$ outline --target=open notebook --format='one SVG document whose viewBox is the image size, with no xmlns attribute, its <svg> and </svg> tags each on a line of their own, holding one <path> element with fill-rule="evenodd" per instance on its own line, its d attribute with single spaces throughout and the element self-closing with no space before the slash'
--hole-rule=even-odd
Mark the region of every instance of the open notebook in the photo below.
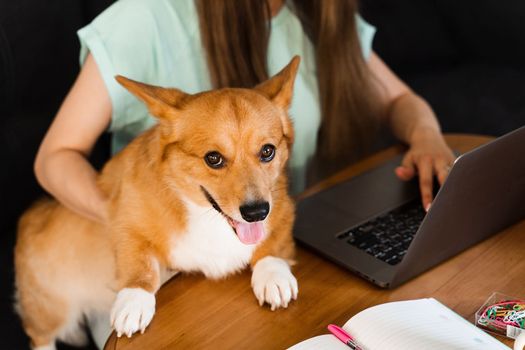
<svg viewBox="0 0 525 350">
<path fill-rule="evenodd" d="M 470 323 L 454 312 L 433 298 L 423 299 L 387 303 L 369 308 L 352 317 L 342 328 L 355 338 L 360 346 L 365 350 L 377 350 L 381 349 L 398 350 L 452 350 L 456 349 L 469 350 L 486 350 L 511 349 Z M 349 350 L 350 348 L 332 335 L 327 334 L 308 339 L 293 346 L 288 350 L 307 350 L 320 349 Z"/>
</svg>

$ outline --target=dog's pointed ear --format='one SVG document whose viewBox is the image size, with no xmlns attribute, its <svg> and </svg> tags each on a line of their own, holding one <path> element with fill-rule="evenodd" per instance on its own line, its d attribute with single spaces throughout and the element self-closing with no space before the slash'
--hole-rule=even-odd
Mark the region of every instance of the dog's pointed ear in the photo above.
<svg viewBox="0 0 525 350">
<path fill-rule="evenodd" d="M 290 147 L 293 143 L 294 137 L 294 132 L 292 122 L 287 113 L 290 106 L 293 94 L 293 90 L 295 79 L 300 61 L 300 56 L 294 56 L 289 64 L 278 73 L 271 78 L 255 87 L 255 90 L 261 93 L 271 100 L 276 105 L 286 111 L 281 116 L 281 120 L 283 127 L 283 132 Z"/>
<path fill-rule="evenodd" d="M 294 56 L 288 65 L 285 67 L 278 73 L 269 79 L 256 86 L 255 90 L 262 93 L 277 105 L 287 111 L 290 105 L 292 99 L 294 82 L 300 61 L 300 56 Z"/>
<path fill-rule="evenodd" d="M 166 88 L 150 85 L 132 80 L 123 76 L 117 75 L 115 78 L 122 86 L 146 104 L 150 113 L 154 116 L 160 119 L 171 120 L 176 117 L 179 103 L 189 95 L 178 89 L 174 88 Z"/>
</svg>

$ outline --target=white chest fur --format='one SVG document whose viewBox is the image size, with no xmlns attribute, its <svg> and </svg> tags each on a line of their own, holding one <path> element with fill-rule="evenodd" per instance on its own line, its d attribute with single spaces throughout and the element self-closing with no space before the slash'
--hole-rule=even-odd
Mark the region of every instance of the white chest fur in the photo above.
<svg viewBox="0 0 525 350">
<path fill-rule="evenodd" d="M 244 245 L 238 238 L 225 218 L 214 209 L 210 207 L 200 207 L 188 201 L 186 203 L 188 217 L 186 232 L 174 234 L 170 256 L 172 268 L 185 272 L 198 271 L 204 273 L 206 277 L 215 279 L 227 276 L 227 275 L 245 268 L 249 262 L 256 245 Z"/>
</svg>

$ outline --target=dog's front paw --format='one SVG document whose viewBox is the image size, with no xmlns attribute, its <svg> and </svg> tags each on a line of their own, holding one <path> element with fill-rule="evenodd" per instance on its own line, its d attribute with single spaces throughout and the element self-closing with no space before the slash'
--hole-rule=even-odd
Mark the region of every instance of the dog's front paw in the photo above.
<svg viewBox="0 0 525 350">
<path fill-rule="evenodd" d="M 129 338 L 134 333 L 140 330 L 142 334 L 149 324 L 155 312 L 155 298 L 154 294 L 148 292 L 141 288 L 124 288 L 118 292 L 115 302 L 111 311 L 111 324 L 117 333 L 118 338 L 125 333 Z"/>
<path fill-rule="evenodd" d="M 297 299 L 298 289 L 297 281 L 291 272 L 289 264 L 284 260 L 279 258 L 268 256 L 258 261 L 253 269 L 251 282 L 254 293 L 261 306 L 266 302 L 270 305 L 272 311 L 280 307 L 286 308 L 292 299 Z"/>
</svg>

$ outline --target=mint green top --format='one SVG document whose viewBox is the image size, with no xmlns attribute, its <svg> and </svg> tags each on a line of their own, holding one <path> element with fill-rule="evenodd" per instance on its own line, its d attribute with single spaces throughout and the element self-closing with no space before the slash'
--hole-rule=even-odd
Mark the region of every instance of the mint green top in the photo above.
<svg viewBox="0 0 525 350">
<path fill-rule="evenodd" d="M 112 152 L 116 153 L 140 133 L 155 124 L 155 119 L 148 115 L 146 107 L 115 81 L 114 76 L 119 74 L 146 83 L 168 87 L 176 87 L 191 94 L 212 88 L 204 51 L 200 40 L 199 22 L 194 0 L 119 0 L 102 13 L 90 24 L 78 31 L 81 44 L 80 63 L 84 61 L 90 51 L 98 66 L 112 101 L 112 118 L 109 130 L 112 134 Z M 289 164 L 292 177 L 292 190 L 296 193 L 304 188 L 306 167 L 309 159 L 315 154 L 318 130 L 321 122 L 314 49 L 312 44 L 302 29 L 301 23 L 290 6 L 286 5 L 272 18 L 267 61 L 269 75 L 277 74 L 296 54 L 302 58 L 295 84 L 290 114 L 293 121 L 296 135 L 292 156 Z M 365 59 L 369 56 L 375 28 L 357 16 L 358 34 Z"/>
</svg>

